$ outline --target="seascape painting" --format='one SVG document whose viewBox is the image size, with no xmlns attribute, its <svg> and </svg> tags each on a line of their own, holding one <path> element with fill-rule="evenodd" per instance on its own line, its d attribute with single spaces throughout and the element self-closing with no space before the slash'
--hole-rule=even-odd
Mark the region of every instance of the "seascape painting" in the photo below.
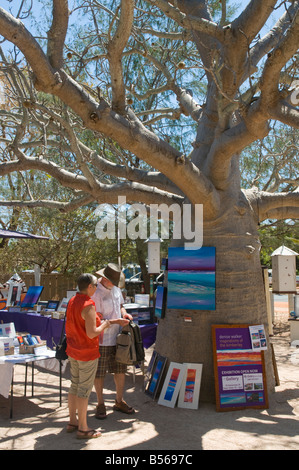
<svg viewBox="0 0 299 470">
<path fill-rule="evenodd" d="M 186 363 L 186 370 L 184 378 L 180 389 L 178 401 L 178 407 L 189 409 L 198 409 L 202 371 L 203 365 L 198 363 Z"/>
<path fill-rule="evenodd" d="M 158 318 L 163 318 L 165 313 L 165 304 L 164 306 L 165 291 L 166 289 L 162 286 L 158 286 L 156 292 L 155 312 L 155 316 Z"/>
<path fill-rule="evenodd" d="M 24 299 L 21 304 L 21 308 L 33 308 L 34 306 L 38 301 L 43 289 L 43 286 L 29 286 L 28 290 Z"/>
<path fill-rule="evenodd" d="M 187 364 L 183 364 L 179 363 L 171 362 L 168 369 L 167 373 L 161 392 L 158 402 L 158 404 L 173 408 L 176 403 L 178 395 L 180 391 L 183 380 L 186 374 Z"/>
<path fill-rule="evenodd" d="M 215 295 L 215 277 L 216 273 L 215 260 L 215 247 L 203 247 L 197 250 L 186 250 L 182 247 L 168 249 L 168 288 L 167 307 L 170 309 L 215 310 L 216 306 Z"/>
<path fill-rule="evenodd" d="M 160 377 L 164 363 L 162 360 L 158 360 L 157 363 L 152 379 L 149 387 L 149 391 L 153 394 L 157 386 L 159 377 Z"/>
<path fill-rule="evenodd" d="M 153 353 L 153 354 L 150 365 L 149 364 L 150 370 L 150 374 L 151 376 L 144 392 L 154 398 L 158 392 L 158 390 L 163 373 L 165 366 L 166 366 L 167 358 L 159 355 L 157 353 Z"/>
<path fill-rule="evenodd" d="M 193 402 L 194 389 L 195 385 L 196 371 L 196 369 L 187 369 L 187 375 L 185 388 L 184 395 L 184 402 L 191 403 Z"/>
<path fill-rule="evenodd" d="M 168 401 L 171 401 L 173 397 L 173 394 L 175 390 L 177 383 L 178 378 L 181 371 L 180 369 L 174 368 L 173 368 L 172 372 L 165 395 L 164 394 L 164 399 Z"/>
</svg>

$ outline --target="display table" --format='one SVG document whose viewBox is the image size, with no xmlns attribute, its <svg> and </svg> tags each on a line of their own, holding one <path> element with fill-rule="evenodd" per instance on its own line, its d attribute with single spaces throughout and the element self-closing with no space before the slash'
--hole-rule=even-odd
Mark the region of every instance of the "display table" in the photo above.
<svg viewBox="0 0 299 470">
<path fill-rule="evenodd" d="M 157 323 L 152 323 L 154 324 L 149 324 L 139 325 L 140 330 L 143 342 L 144 348 L 147 349 L 152 346 L 155 342 L 156 341 L 157 327 Z"/>
<path fill-rule="evenodd" d="M 58 319 L 54 319 L 50 317 L 43 316 L 37 313 L 19 312 L 10 312 L 6 310 L 0 310 L 0 323 L 8 323 L 13 322 L 15 326 L 15 330 L 18 332 L 27 332 L 33 335 L 40 336 L 41 339 L 47 341 L 47 346 L 52 349 L 59 343 L 63 326 L 63 320 Z M 152 323 L 148 324 L 139 325 L 145 349 L 149 348 L 156 340 L 157 323 Z"/>
<path fill-rule="evenodd" d="M 52 349 L 59 343 L 61 332 L 63 325 L 63 320 L 55 319 L 35 313 L 23 312 L 20 311 L 16 312 L 10 312 L 6 310 L 0 310 L 0 323 L 8 323 L 13 322 L 15 326 L 15 330 L 19 332 L 27 332 L 33 335 L 40 336 L 41 339 L 47 341 L 47 346 Z"/>
<path fill-rule="evenodd" d="M 35 362 L 38 362 L 38 366 L 51 370 L 53 366 L 52 361 L 58 362 L 55 358 L 55 351 L 45 350 L 40 355 L 28 354 L 17 354 L 5 356 L 0 356 L 0 374 L 1 378 L 0 385 L 0 394 L 7 398 L 8 398 L 10 392 L 10 419 L 13 415 L 13 387 L 14 383 L 13 380 L 14 366 L 18 364 L 25 364 L 25 376 L 24 380 L 25 390 L 24 394 L 26 397 L 27 383 L 27 378 L 28 364 L 31 364 L 32 368 L 32 378 L 31 382 L 32 392 L 32 397 L 34 393 L 34 366 Z M 60 398 L 61 396 L 61 378 L 62 368 L 60 368 Z"/>
<path fill-rule="evenodd" d="M 26 369 L 24 382 L 25 386 L 25 395 L 26 395 L 28 363 L 32 365 L 32 394 L 33 396 L 34 373 L 34 363 L 37 362 L 39 366 L 54 372 L 59 371 L 60 383 L 60 405 L 61 403 L 61 395 L 62 377 L 67 361 L 63 361 L 63 364 L 55 358 L 55 350 L 48 350 L 41 355 L 25 354 L 17 354 L 10 356 L 0 356 L 0 394 L 7 398 L 11 395 L 11 400 L 10 417 L 12 417 L 13 411 L 13 372 L 15 364 L 24 364 Z M 20 312 L 11 312 L 2 310 L 0 313 L 0 323 L 7 323 L 14 322 L 16 332 L 27 332 L 33 335 L 38 335 L 43 340 L 47 340 L 47 347 L 52 348 L 59 343 L 63 326 L 63 320 L 53 319 L 36 313 Z M 142 337 L 144 348 L 147 349 L 153 345 L 156 341 L 157 323 L 139 325 Z"/>
<path fill-rule="evenodd" d="M 14 366 L 18 364 L 25 364 L 25 376 L 24 380 L 25 388 L 25 395 L 26 397 L 28 363 L 32 365 L 32 394 L 33 396 L 34 376 L 34 365 L 37 361 L 39 366 L 52 371 L 59 372 L 60 382 L 60 405 L 61 403 L 62 375 L 64 371 L 67 361 L 60 362 L 56 359 L 54 350 L 47 350 L 40 355 L 26 354 L 17 354 L 10 356 L 0 356 L 0 394 L 7 398 L 11 395 L 10 418 L 13 414 L 13 376 Z M 30 312 L 0 310 L 0 323 L 14 323 L 16 332 L 26 332 L 32 335 L 36 335 L 47 342 L 48 348 L 53 349 L 59 343 L 63 326 L 63 320 L 53 318 L 36 313 Z M 144 348 L 147 349 L 153 345 L 156 341 L 157 323 L 139 325 L 142 337 Z"/>
</svg>

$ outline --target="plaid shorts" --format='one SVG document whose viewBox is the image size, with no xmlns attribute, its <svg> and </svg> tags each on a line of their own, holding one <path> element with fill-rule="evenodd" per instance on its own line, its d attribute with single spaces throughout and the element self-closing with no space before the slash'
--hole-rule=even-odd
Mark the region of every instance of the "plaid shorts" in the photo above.
<svg viewBox="0 0 299 470">
<path fill-rule="evenodd" d="M 100 349 L 100 357 L 98 361 L 98 368 L 96 374 L 96 378 L 102 378 L 106 376 L 106 372 L 117 374 L 121 374 L 126 373 L 127 365 L 116 362 L 115 358 L 116 350 L 116 346 L 100 346 L 99 351 Z"/>
</svg>

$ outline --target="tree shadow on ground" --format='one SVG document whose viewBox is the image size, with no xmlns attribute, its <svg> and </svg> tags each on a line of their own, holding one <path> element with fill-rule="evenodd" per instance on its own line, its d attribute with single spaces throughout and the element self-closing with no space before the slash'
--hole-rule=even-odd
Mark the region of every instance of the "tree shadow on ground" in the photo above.
<svg viewBox="0 0 299 470">
<path fill-rule="evenodd" d="M 173 452 L 204 449 L 225 450 L 298 449 L 299 444 L 298 431 L 299 400 L 298 376 L 293 374 L 298 370 L 291 365 L 292 376 L 288 375 L 290 350 L 284 346 L 281 350 L 279 340 L 277 344 L 279 352 L 279 365 L 287 379 L 269 399 L 269 409 L 248 409 L 231 412 L 217 412 L 214 404 L 200 402 L 198 410 L 189 410 L 177 407 L 173 408 L 162 406 L 143 393 L 143 377 L 140 371 L 136 375 L 134 383 L 131 372 L 126 379 L 126 401 L 136 409 L 135 415 L 124 415 L 113 410 L 115 395 L 113 376 L 107 376 L 105 383 L 105 398 L 109 417 L 105 420 L 96 420 L 94 414 L 97 401 L 95 391 L 91 393 L 88 412 L 88 425 L 93 428 L 100 428 L 103 434 L 101 438 L 88 441 L 77 440 L 75 433 L 69 435 L 65 430 L 68 420 L 67 396 L 69 385 L 67 373 L 63 381 L 63 402 L 60 408 L 57 384 L 57 377 L 53 379 L 46 374 L 36 374 L 36 393 L 35 398 L 15 396 L 14 401 L 14 419 L 9 421 L 9 400 L 0 397 L 0 421 L 3 428 L 1 439 L 1 448 L 27 448 L 42 450 L 75 450 L 84 449 L 108 451 L 115 450 L 135 451 L 144 450 L 151 451 L 168 450 Z"/>
</svg>

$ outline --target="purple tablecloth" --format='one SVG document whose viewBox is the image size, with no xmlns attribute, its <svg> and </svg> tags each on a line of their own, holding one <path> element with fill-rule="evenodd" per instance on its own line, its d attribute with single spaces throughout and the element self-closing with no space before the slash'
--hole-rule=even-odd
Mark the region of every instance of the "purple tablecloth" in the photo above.
<svg viewBox="0 0 299 470">
<path fill-rule="evenodd" d="M 152 323 L 154 324 L 149 324 L 139 325 L 141 332 L 144 348 L 147 349 L 155 343 L 156 339 L 157 327 L 157 323 Z"/>
<path fill-rule="evenodd" d="M 15 326 L 16 332 L 27 332 L 31 334 L 40 336 L 42 340 L 46 340 L 48 347 L 52 348 L 59 342 L 62 328 L 63 326 L 63 320 L 55 319 L 48 317 L 43 316 L 39 314 L 22 312 L 9 312 L 1 309 L 0 314 L 0 322 L 7 323 L 13 322 Z"/>
<path fill-rule="evenodd" d="M 0 323 L 8 323 L 13 322 L 17 332 L 27 332 L 31 334 L 40 336 L 42 340 L 46 340 L 48 348 L 52 348 L 59 343 L 60 338 L 63 325 L 63 320 L 54 319 L 52 318 L 43 316 L 39 314 L 22 312 L 9 312 L 4 310 L 0 310 Z M 156 340 L 156 336 L 157 324 L 151 324 L 139 325 L 145 349 L 149 348 Z"/>
</svg>

